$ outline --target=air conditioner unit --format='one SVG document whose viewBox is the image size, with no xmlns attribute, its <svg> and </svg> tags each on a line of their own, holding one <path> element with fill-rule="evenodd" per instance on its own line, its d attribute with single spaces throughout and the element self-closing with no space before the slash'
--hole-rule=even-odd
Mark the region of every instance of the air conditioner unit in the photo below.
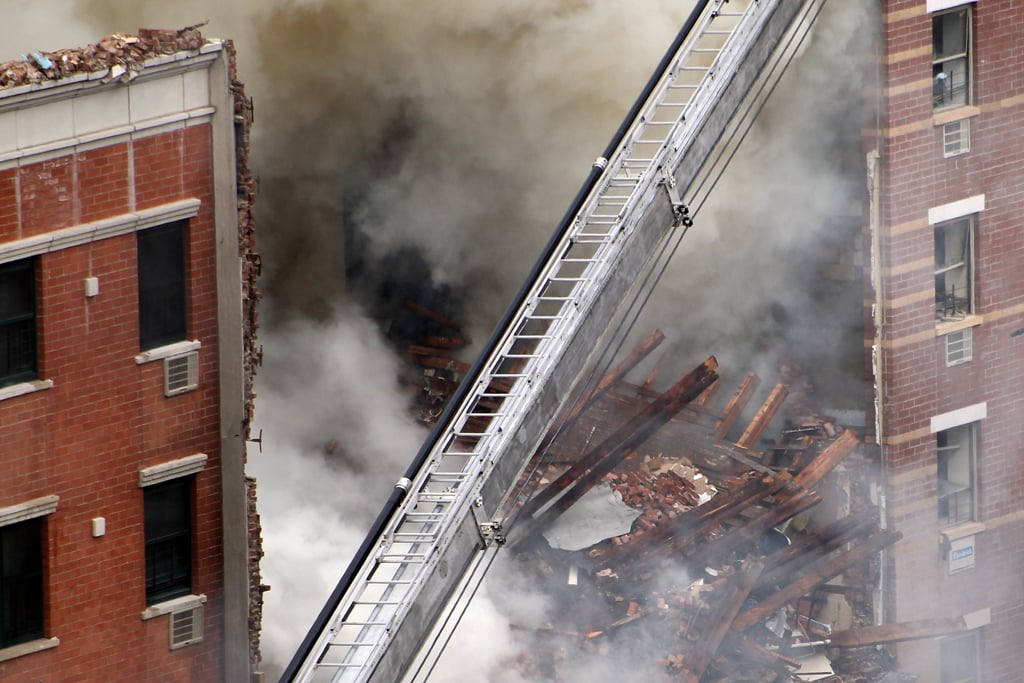
<svg viewBox="0 0 1024 683">
<path fill-rule="evenodd" d="M 169 623 L 169 646 L 171 650 L 178 649 L 202 641 L 203 637 L 203 627 L 204 609 L 202 605 L 198 605 L 191 608 L 171 613 Z"/>
<path fill-rule="evenodd" d="M 973 328 L 965 328 L 946 335 L 946 362 L 947 366 L 952 366 L 957 365 L 971 361 L 973 357 Z"/>
<path fill-rule="evenodd" d="M 165 396 L 173 396 L 194 390 L 198 387 L 198 351 L 193 351 L 164 359 L 164 390 Z"/>
<path fill-rule="evenodd" d="M 970 118 L 960 120 L 943 125 L 943 144 L 944 156 L 946 158 L 966 153 L 970 151 Z"/>
</svg>

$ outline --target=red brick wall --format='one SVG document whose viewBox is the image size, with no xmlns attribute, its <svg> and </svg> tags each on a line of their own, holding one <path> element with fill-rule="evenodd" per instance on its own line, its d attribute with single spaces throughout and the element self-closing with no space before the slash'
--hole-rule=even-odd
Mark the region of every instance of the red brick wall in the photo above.
<svg viewBox="0 0 1024 683">
<path fill-rule="evenodd" d="M 1010 332 L 1024 326 L 1024 252 L 1020 222 L 1024 208 L 1024 80 L 1019 77 L 1024 29 L 1024 6 L 1015 0 L 987 0 L 974 4 L 973 103 L 981 112 L 971 119 L 971 152 L 944 160 L 941 126 L 934 125 L 931 97 L 931 19 L 922 0 L 888 0 L 884 3 L 883 58 L 886 63 L 885 129 L 882 138 L 883 184 L 881 242 L 883 333 L 882 371 L 885 459 L 888 477 L 888 523 L 904 533 L 905 539 L 893 549 L 887 562 L 887 621 L 955 615 L 991 606 L 993 623 L 982 630 L 982 680 L 1015 680 L 1024 628 L 1024 468 L 1020 467 L 1024 446 L 1024 337 L 1010 338 Z M 988 527 L 976 537 L 976 568 L 950 576 L 939 547 L 935 438 L 928 428 L 932 416 L 979 402 L 987 402 L 987 417 L 980 425 L 978 449 L 979 519 Z M 972 362 L 947 368 L 945 338 L 936 335 L 932 298 L 933 230 L 926 219 L 929 208 L 984 193 L 986 205 L 977 222 L 975 249 L 975 305 L 984 322 L 974 329 Z M 938 642 L 931 640 L 899 646 L 904 671 L 920 674 L 922 683 L 937 680 Z"/>
<path fill-rule="evenodd" d="M 38 496 L 59 494 L 59 509 L 47 518 L 48 559 L 46 635 L 61 639 L 59 647 L 0 663 L 0 679 L 15 681 L 218 681 L 222 678 L 221 637 L 222 599 L 216 286 L 210 126 L 200 125 L 23 166 L 16 172 L 0 172 L 0 240 L 11 240 L 185 198 L 202 199 L 199 215 L 190 220 L 188 248 L 188 338 L 201 340 L 199 390 L 169 398 L 163 395 L 162 361 L 139 364 L 135 234 L 119 236 L 43 255 L 38 259 L 38 305 L 41 340 L 40 377 L 54 381 L 52 388 L 0 402 L 0 430 L 3 434 L 4 477 L 0 477 L 0 506 L 16 504 Z M 204 642 L 171 652 L 168 648 L 168 616 L 141 621 L 145 609 L 143 511 L 143 491 L 138 485 L 138 469 L 200 452 L 210 456 L 205 469 L 195 477 L 193 592 L 206 594 Z M 99 278 L 99 296 L 85 298 L 83 279 L 89 275 Z M 106 517 L 107 535 L 92 539 L 90 519 Z M 129 176 L 129 155 L 133 155 L 134 179 Z"/>
</svg>

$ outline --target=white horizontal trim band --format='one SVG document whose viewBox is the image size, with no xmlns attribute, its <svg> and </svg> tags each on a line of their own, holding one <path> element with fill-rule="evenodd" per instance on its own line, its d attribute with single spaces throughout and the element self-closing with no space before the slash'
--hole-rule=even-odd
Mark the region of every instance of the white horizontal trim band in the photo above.
<svg viewBox="0 0 1024 683">
<path fill-rule="evenodd" d="M 208 456 L 204 453 L 199 453 L 138 470 L 139 472 L 139 487 L 145 487 L 197 473 L 204 469 Z"/>
<path fill-rule="evenodd" d="M 0 649 L 0 663 L 55 647 L 57 647 L 60 643 L 59 639 L 55 637 L 37 639 Z"/>
<path fill-rule="evenodd" d="M 927 0 L 926 5 L 927 12 L 934 12 L 952 8 L 954 7 L 972 4 L 976 0 Z"/>
<path fill-rule="evenodd" d="M 205 603 L 208 600 L 205 594 L 189 595 L 176 598 L 152 605 L 145 609 L 141 614 L 141 620 L 148 620 L 163 615 L 195 608 Z"/>
<path fill-rule="evenodd" d="M 0 388 L 0 401 L 51 388 L 54 384 L 51 378 L 44 380 L 34 380 L 15 384 Z"/>
<path fill-rule="evenodd" d="M 53 513 L 57 508 L 59 496 L 55 495 L 50 495 L 30 500 L 26 502 L 6 507 L 0 509 L 0 526 L 6 526 Z"/>
<path fill-rule="evenodd" d="M 930 208 L 928 211 L 928 221 L 930 225 L 935 225 L 962 217 L 981 212 L 985 209 L 985 194 L 980 194 L 953 202 Z"/>
<path fill-rule="evenodd" d="M 0 244 L 0 263 L 4 263 L 56 251 L 153 227 L 177 220 L 191 218 L 197 215 L 201 204 L 200 199 L 190 198 L 134 212 L 119 215 L 93 222 L 57 230 L 44 234 Z"/>
<path fill-rule="evenodd" d="M 930 431 L 934 433 L 987 418 L 987 402 L 982 402 L 934 416 L 931 419 Z"/>
<path fill-rule="evenodd" d="M 135 363 L 138 365 L 195 351 L 201 348 L 201 342 L 198 340 L 190 340 L 170 344 L 145 351 L 135 356 Z"/>
</svg>

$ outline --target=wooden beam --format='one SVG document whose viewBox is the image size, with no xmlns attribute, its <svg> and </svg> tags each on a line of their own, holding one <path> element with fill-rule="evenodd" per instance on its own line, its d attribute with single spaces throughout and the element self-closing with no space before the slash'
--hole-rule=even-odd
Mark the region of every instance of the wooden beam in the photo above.
<svg viewBox="0 0 1024 683">
<path fill-rule="evenodd" d="M 860 442 L 856 433 L 850 429 L 846 429 L 843 433 L 822 450 L 817 456 L 796 475 L 795 482 L 803 488 L 813 488 L 848 455 L 857 447 Z"/>
<path fill-rule="evenodd" d="M 781 407 L 788 395 L 789 388 L 783 384 L 776 384 L 739 439 L 736 444 L 745 448 L 752 448 L 757 442 Z"/>
<path fill-rule="evenodd" d="M 524 504 L 520 514 L 523 521 L 515 536 L 516 542 L 521 542 L 531 537 L 536 531 L 574 503 L 602 477 L 621 462 L 626 456 L 643 443 L 658 429 L 717 378 L 717 359 L 711 357 L 683 377 L 666 392 L 618 429 L 594 449 Z M 556 502 L 539 514 L 535 514 L 556 498 Z"/>
<path fill-rule="evenodd" d="M 838 575 L 854 564 L 865 559 L 900 540 L 903 534 L 895 531 L 881 531 L 852 549 L 844 552 L 823 564 L 818 572 L 799 578 L 753 607 L 746 610 L 737 617 L 731 627 L 741 632 L 761 621 L 786 604 L 808 593 L 818 585 L 825 582 Z"/>
<path fill-rule="evenodd" d="M 687 683 L 698 683 L 714 658 L 733 621 L 739 612 L 750 593 L 756 585 L 763 567 L 758 560 L 748 560 L 736 576 L 736 580 L 731 582 L 721 591 L 725 594 L 716 597 L 716 605 L 711 616 L 711 628 L 706 631 L 691 656 L 686 657 L 683 662 L 682 678 Z"/>
<path fill-rule="evenodd" d="M 729 554 L 742 548 L 753 548 L 764 537 L 768 530 L 799 514 L 820 502 L 820 495 L 812 491 L 803 491 L 787 497 L 777 506 L 766 509 L 755 517 L 732 529 L 723 535 L 712 540 L 699 549 L 701 560 L 710 563 L 726 559 Z"/>
<path fill-rule="evenodd" d="M 817 560 L 823 555 L 838 549 L 850 541 L 868 533 L 875 527 L 875 521 L 867 514 L 847 516 L 822 528 L 816 532 L 793 540 L 790 545 L 777 551 L 766 558 L 766 570 L 761 577 L 762 585 L 770 585 L 782 583 L 796 574 L 799 569 Z"/>
<path fill-rule="evenodd" d="M 761 380 L 755 373 L 751 372 L 743 380 L 727 404 L 720 419 L 716 422 L 715 434 L 717 438 L 723 439 L 735 423 L 760 384 Z"/>
<path fill-rule="evenodd" d="M 602 377 L 598 383 L 582 393 L 580 397 L 574 401 L 567 411 L 556 419 L 536 450 L 536 454 L 543 454 L 557 435 L 569 429 L 583 412 L 593 404 L 595 400 L 605 393 L 612 387 L 624 379 L 626 375 L 664 341 L 665 337 L 661 330 L 656 329 L 635 347 L 629 355 Z"/>
<path fill-rule="evenodd" d="M 962 616 L 957 617 L 928 619 L 900 623 L 869 626 L 833 632 L 830 638 L 832 647 L 854 647 L 885 644 L 950 635 L 968 630 L 967 620 Z"/>
</svg>

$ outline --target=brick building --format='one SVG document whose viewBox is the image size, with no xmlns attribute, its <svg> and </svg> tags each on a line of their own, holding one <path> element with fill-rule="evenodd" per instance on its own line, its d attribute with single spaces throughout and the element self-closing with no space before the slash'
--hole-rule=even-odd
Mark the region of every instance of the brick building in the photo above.
<svg viewBox="0 0 1024 683">
<path fill-rule="evenodd" d="M 884 569 L 882 617 L 889 623 L 965 615 L 967 630 L 944 638 L 916 640 L 898 645 L 900 669 L 926 682 L 1019 680 L 1019 649 L 1024 640 L 1024 468 L 1020 468 L 1024 427 L 1024 339 L 1016 336 L 1024 325 L 1024 249 L 1021 245 L 1021 217 L 1024 213 L 1024 80 L 1020 75 L 1024 28 L 1024 8 L 1018 0 L 883 0 L 881 44 L 883 84 L 878 143 L 870 158 L 875 294 L 873 336 L 878 427 L 884 462 L 886 523 L 905 536 L 887 555 Z"/>
<path fill-rule="evenodd" d="M 31 54 L 29 60 L 0 65 L 0 435 L 0 679 L 14 681 L 247 681 L 257 656 L 259 578 L 250 573 L 259 554 L 257 535 L 250 534 L 252 491 L 243 471 L 251 408 L 257 259 L 253 251 L 247 152 L 248 103 L 235 77 L 232 46 L 189 29 L 111 36 L 88 48 Z"/>
</svg>

